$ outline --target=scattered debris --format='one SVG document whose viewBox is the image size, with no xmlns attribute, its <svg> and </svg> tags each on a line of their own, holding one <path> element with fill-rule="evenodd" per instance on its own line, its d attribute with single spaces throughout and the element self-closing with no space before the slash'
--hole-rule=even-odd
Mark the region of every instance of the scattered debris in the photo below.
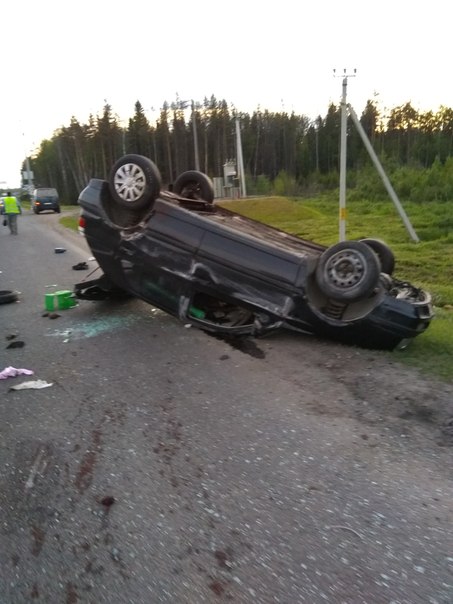
<svg viewBox="0 0 453 604">
<path fill-rule="evenodd" d="M 43 380 L 35 380 L 33 381 L 23 382 L 20 384 L 10 387 L 10 390 L 37 389 L 41 389 L 49 387 L 53 385 L 53 383 L 49 383 Z"/>
<path fill-rule="evenodd" d="M 88 265 L 87 262 L 79 262 L 79 263 L 72 266 L 72 269 L 75 270 L 86 270 L 88 269 Z"/>
<path fill-rule="evenodd" d="M 351 532 L 353 534 L 359 538 L 363 540 L 363 536 L 359 533 L 353 529 L 347 526 L 337 525 L 333 525 L 331 526 L 327 526 L 324 528 L 329 529 L 340 529 Z"/>
<path fill-rule="evenodd" d="M 108 510 L 115 502 L 115 498 L 112 496 L 106 496 L 99 500 L 101 505 L 102 505 Z"/>
<path fill-rule="evenodd" d="M 6 379 L 10 377 L 15 377 L 19 375 L 33 375 L 34 371 L 22 368 L 15 368 L 11 366 L 4 368 L 0 373 L 0 379 Z"/>
<path fill-rule="evenodd" d="M 55 253 L 57 253 L 57 254 L 66 252 L 66 249 L 64 248 L 58 247 L 54 249 Z"/>
<path fill-rule="evenodd" d="M 44 445 L 38 448 L 37 456 L 36 456 L 32 465 L 30 471 L 28 478 L 25 484 L 25 491 L 31 488 L 34 486 L 37 475 L 42 474 L 46 467 L 48 462 L 46 458 L 46 449 Z"/>
<path fill-rule="evenodd" d="M 16 340 L 11 342 L 10 342 L 6 348 L 7 349 L 23 348 L 25 346 L 25 342 L 24 341 Z"/>
<path fill-rule="evenodd" d="M 0 290 L 0 304 L 4 304 L 18 301 L 18 294 L 19 292 L 8 290 Z"/>
<path fill-rule="evenodd" d="M 77 301 L 72 291 L 68 290 L 62 290 L 57 292 L 49 293 L 45 294 L 44 298 L 44 302 L 46 311 L 63 310 L 71 308 L 77 305 Z"/>
<path fill-rule="evenodd" d="M 42 314 L 42 317 L 47 317 L 50 319 L 55 319 L 61 316 L 61 315 L 55 312 L 46 312 Z"/>
</svg>

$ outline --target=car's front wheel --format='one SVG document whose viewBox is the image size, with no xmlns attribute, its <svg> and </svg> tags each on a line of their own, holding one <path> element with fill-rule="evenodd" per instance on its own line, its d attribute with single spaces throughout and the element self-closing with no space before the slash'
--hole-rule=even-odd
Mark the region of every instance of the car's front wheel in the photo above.
<svg viewBox="0 0 453 604">
<path fill-rule="evenodd" d="M 344 241 L 333 245 L 322 253 L 316 268 L 316 277 L 320 290 L 330 299 L 348 303 L 370 296 L 378 285 L 381 269 L 379 258 L 372 248 L 363 242 L 351 241 Z"/>
<path fill-rule="evenodd" d="M 161 178 L 160 173 L 156 165 L 148 158 L 141 155 L 133 154 L 122 156 L 113 166 L 109 178 L 109 184 L 111 195 L 118 205 L 126 209 L 137 211 L 150 208 L 159 194 L 161 187 Z"/>
</svg>

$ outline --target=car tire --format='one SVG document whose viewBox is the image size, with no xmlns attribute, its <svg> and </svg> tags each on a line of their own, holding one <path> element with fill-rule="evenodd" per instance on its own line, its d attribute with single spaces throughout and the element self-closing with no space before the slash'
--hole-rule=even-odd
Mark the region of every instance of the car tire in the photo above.
<svg viewBox="0 0 453 604">
<path fill-rule="evenodd" d="M 360 242 L 364 243 L 370 247 L 377 255 L 380 261 L 381 267 L 381 271 L 389 275 L 392 275 L 395 267 L 395 257 L 392 251 L 386 243 L 380 240 L 370 238 L 360 239 Z"/>
<path fill-rule="evenodd" d="M 135 211 L 150 209 L 160 192 L 161 186 L 161 178 L 160 173 L 157 167 L 149 158 L 136 154 L 128 154 L 119 159 L 113 166 L 109 178 L 109 186 L 111 195 L 115 201 L 120 207 Z"/>
<path fill-rule="evenodd" d="M 15 302 L 18 300 L 18 293 L 10 290 L 1 290 L 0 293 L 0 304 L 3 304 Z"/>
<path fill-rule="evenodd" d="M 211 204 L 214 200 L 214 188 L 211 179 L 205 174 L 199 171 L 193 170 L 182 173 L 176 180 L 173 185 L 173 191 L 175 194 L 188 199 L 203 201 Z"/>
<path fill-rule="evenodd" d="M 57 213 L 61 213 L 61 208 L 59 207 L 57 208 L 56 208 L 55 212 Z"/>
<path fill-rule="evenodd" d="M 371 295 L 379 283 L 381 268 L 378 256 L 370 246 L 362 242 L 356 241 L 343 241 L 330 247 L 322 253 L 316 268 L 316 277 L 319 288 L 330 299 L 347 303 L 353 302 Z"/>
</svg>

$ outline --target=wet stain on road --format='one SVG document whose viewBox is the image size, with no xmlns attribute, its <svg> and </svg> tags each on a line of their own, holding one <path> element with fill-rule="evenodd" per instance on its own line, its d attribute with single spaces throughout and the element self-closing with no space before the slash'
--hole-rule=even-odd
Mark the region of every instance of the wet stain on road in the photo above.
<svg viewBox="0 0 453 604">
<path fill-rule="evenodd" d="M 38 556 L 40 553 L 44 544 L 46 533 L 39 527 L 32 525 L 31 530 L 33 540 L 33 544 L 31 549 L 33 556 Z"/>
<path fill-rule="evenodd" d="M 68 582 L 66 585 L 66 599 L 65 604 L 76 604 L 79 600 L 76 588 L 72 583 Z"/>
<path fill-rule="evenodd" d="M 75 480 L 75 485 L 79 492 L 79 493 L 83 493 L 91 484 L 93 477 L 94 466 L 95 466 L 97 455 L 101 450 L 101 438 L 102 434 L 99 428 L 92 431 L 92 440 L 91 447 L 84 455 L 81 462 L 80 467 Z"/>
<path fill-rule="evenodd" d="M 230 345 L 234 349 L 255 358 L 262 359 L 266 357 L 264 351 L 259 348 L 254 339 L 248 337 L 228 336 L 230 335 L 208 334 L 217 339 L 223 341 Z M 226 355 L 221 356 L 221 360 L 225 360 L 229 357 Z"/>
<path fill-rule="evenodd" d="M 222 596 L 225 591 L 225 586 L 222 582 L 218 580 L 213 580 L 209 585 L 210 589 L 214 592 L 214 594 L 218 596 Z"/>
<path fill-rule="evenodd" d="M 412 419 L 423 422 L 431 423 L 435 421 L 435 414 L 434 410 L 424 406 L 418 405 L 412 402 L 409 406 L 409 408 L 404 410 L 399 416 L 402 419 Z"/>
</svg>

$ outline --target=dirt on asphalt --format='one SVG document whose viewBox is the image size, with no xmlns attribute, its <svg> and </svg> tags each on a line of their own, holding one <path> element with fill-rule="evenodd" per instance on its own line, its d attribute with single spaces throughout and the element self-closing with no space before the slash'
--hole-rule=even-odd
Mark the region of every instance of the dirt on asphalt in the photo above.
<svg viewBox="0 0 453 604">
<path fill-rule="evenodd" d="M 318 389 L 324 396 L 304 398 L 304 406 L 310 413 L 335 418 L 349 418 L 360 422 L 364 427 L 363 439 L 368 440 L 365 428 L 384 427 L 396 432 L 404 438 L 428 440 L 437 447 L 453 447 L 453 384 L 430 376 L 404 364 L 400 360 L 405 351 L 383 352 L 358 348 L 339 344 L 309 336 L 290 334 L 280 334 L 275 337 L 280 341 L 275 348 L 281 350 L 282 338 L 288 351 L 288 357 L 277 354 L 272 343 L 273 338 L 247 339 L 235 347 L 256 358 L 264 359 L 269 371 L 273 371 L 291 381 L 302 392 L 317 392 L 316 376 L 323 376 Z M 299 357 L 300 373 L 294 373 L 293 361 Z M 326 374 L 330 376 L 326 381 Z"/>
</svg>

